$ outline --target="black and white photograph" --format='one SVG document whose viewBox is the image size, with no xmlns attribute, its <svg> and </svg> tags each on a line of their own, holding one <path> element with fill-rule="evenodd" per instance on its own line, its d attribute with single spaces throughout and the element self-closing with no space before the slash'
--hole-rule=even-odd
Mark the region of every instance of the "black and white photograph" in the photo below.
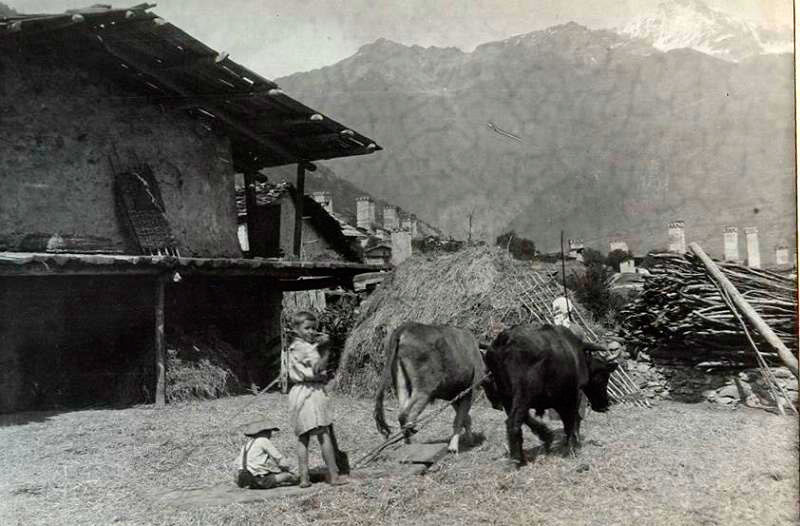
<svg viewBox="0 0 800 526">
<path fill-rule="evenodd" d="M 800 526 L 800 455 L 796 35 L 793 0 L 165 0 L 109 4 L 80 0 L 1 0 L 0 5 L 0 525 L 49 525 L 608 526 Z"/>
</svg>

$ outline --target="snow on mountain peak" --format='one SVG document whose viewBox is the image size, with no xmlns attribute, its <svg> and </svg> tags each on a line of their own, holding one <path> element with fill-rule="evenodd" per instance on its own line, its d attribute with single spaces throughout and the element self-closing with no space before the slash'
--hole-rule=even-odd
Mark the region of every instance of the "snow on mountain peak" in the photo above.
<svg viewBox="0 0 800 526">
<path fill-rule="evenodd" d="M 665 51 L 681 48 L 690 48 L 726 60 L 736 62 L 751 56 L 769 53 L 784 53 L 792 51 L 791 35 L 763 29 L 711 8 L 700 0 L 669 0 L 659 4 L 657 11 L 651 15 L 643 15 L 636 18 L 619 31 L 623 35 L 644 40 L 655 48 Z"/>
</svg>

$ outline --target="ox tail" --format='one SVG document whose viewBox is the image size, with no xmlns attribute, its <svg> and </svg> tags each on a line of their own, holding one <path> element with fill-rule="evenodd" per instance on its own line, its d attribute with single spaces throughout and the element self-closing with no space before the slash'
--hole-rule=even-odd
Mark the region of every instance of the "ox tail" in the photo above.
<svg viewBox="0 0 800 526">
<path fill-rule="evenodd" d="M 396 362 L 400 336 L 402 332 L 400 327 L 392 333 L 387 341 L 384 351 L 385 362 L 382 380 L 377 392 L 374 413 L 375 422 L 378 430 L 384 437 L 388 437 L 390 433 L 390 428 L 386 422 L 383 403 L 385 391 L 392 382 L 392 373 Z"/>
</svg>

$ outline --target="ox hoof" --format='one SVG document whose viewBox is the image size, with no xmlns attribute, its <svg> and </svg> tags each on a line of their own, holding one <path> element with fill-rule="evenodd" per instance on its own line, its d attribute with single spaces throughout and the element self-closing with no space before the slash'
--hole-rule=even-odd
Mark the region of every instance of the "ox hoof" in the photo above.
<svg viewBox="0 0 800 526">
<path fill-rule="evenodd" d="M 516 461 L 518 460 L 509 459 L 506 463 L 506 470 L 511 472 L 515 472 L 522 468 L 522 467 L 526 465 L 524 461 Z"/>
<path fill-rule="evenodd" d="M 449 453 L 458 455 L 459 449 L 459 437 L 456 435 L 449 441 L 448 448 L 447 448 Z"/>
<path fill-rule="evenodd" d="M 563 449 L 563 457 L 567 458 L 571 458 L 573 459 L 577 458 L 577 450 L 572 447 L 568 447 Z"/>
</svg>

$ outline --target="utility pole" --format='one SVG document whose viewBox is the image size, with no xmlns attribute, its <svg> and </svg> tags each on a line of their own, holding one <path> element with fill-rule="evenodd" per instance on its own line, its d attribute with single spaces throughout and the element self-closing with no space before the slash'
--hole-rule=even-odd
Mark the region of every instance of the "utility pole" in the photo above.
<svg viewBox="0 0 800 526">
<path fill-rule="evenodd" d="M 474 208 L 473 208 L 468 217 L 469 224 L 468 235 L 468 246 L 472 246 L 472 224 L 473 220 Z"/>
<path fill-rule="evenodd" d="M 565 298 L 568 318 L 572 323 L 572 318 L 569 298 L 566 284 L 565 265 L 564 237 L 564 232 L 565 231 L 561 230 L 561 249 L 562 271 L 562 279 L 564 291 L 564 298 Z"/>
</svg>

